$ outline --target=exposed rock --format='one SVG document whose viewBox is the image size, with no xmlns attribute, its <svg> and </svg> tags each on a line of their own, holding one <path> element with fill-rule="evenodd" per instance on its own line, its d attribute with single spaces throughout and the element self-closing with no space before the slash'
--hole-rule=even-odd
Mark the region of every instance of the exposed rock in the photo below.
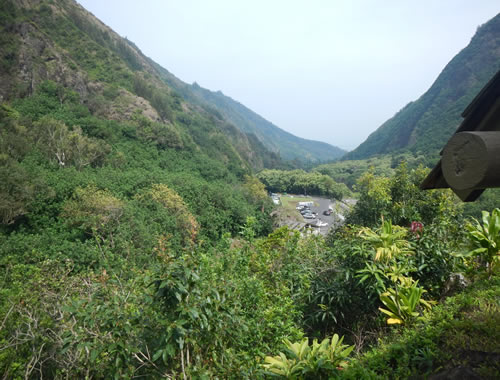
<svg viewBox="0 0 500 380">
<path fill-rule="evenodd" d="M 452 273 L 446 283 L 445 283 L 441 297 L 441 299 L 443 299 L 447 297 L 452 295 L 458 291 L 463 289 L 469 285 L 469 281 L 465 278 L 463 274 L 459 273 Z"/>
<path fill-rule="evenodd" d="M 120 121 L 126 120 L 130 120 L 133 114 L 140 110 L 142 115 L 155 122 L 162 122 L 161 118 L 158 113 L 150 104 L 146 99 L 135 95 L 124 89 L 120 89 L 118 99 L 111 104 L 110 107 L 104 110 L 106 116 L 112 119 Z"/>
<path fill-rule="evenodd" d="M 70 59 L 67 57 L 63 57 L 53 45 L 51 41 L 47 39 L 31 23 L 24 23 L 19 25 L 21 40 L 21 44 L 18 55 L 18 65 L 17 76 L 19 81 L 28 85 L 29 93 L 32 93 L 34 88 L 40 83 L 46 80 L 52 80 L 68 88 L 75 90 L 80 96 L 82 100 L 88 99 L 89 93 L 87 75 L 77 69 L 73 69 L 64 61 Z M 41 60 L 45 64 L 40 64 Z"/>
</svg>

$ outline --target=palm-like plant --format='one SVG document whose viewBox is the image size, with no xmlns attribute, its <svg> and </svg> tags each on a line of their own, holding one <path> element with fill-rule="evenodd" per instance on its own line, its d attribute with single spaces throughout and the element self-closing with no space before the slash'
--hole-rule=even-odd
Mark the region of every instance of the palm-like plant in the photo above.
<svg viewBox="0 0 500 380">
<path fill-rule="evenodd" d="M 368 228 L 363 228 L 360 232 L 360 236 L 374 247 L 376 251 L 374 259 L 376 261 L 388 261 L 396 257 L 401 254 L 410 252 L 408 249 L 408 243 L 404 238 L 406 234 L 406 230 L 397 226 L 393 226 L 391 220 L 386 221 L 382 219 L 382 224 L 379 233 L 375 232 Z"/>
<path fill-rule="evenodd" d="M 470 252 L 471 255 L 479 256 L 480 259 L 484 266 L 491 272 L 494 262 L 497 261 L 500 256 L 500 208 L 495 208 L 492 212 L 482 211 L 482 226 L 478 221 L 474 219 L 474 224 L 470 223 L 467 225 L 468 235 L 475 249 Z"/>
<path fill-rule="evenodd" d="M 261 364 L 267 375 L 289 379 L 306 378 L 310 377 L 317 379 L 323 376 L 328 377 L 328 372 L 335 371 L 339 368 L 343 368 L 347 366 L 347 358 L 355 346 L 343 345 L 343 337 L 339 338 L 338 334 L 334 334 L 332 338 L 326 338 L 320 343 L 315 338 L 310 346 L 307 336 L 300 342 L 291 343 L 287 338 L 283 341 L 286 347 L 286 354 L 281 352 L 276 356 L 272 357 L 268 355 L 265 359 L 265 364 Z"/>
<path fill-rule="evenodd" d="M 380 295 L 380 299 L 387 309 L 379 308 L 380 311 L 388 315 L 387 324 L 405 324 L 418 317 L 420 313 L 416 310 L 420 304 L 427 309 L 431 308 L 432 301 L 427 301 L 422 298 L 422 294 L 426 292 L 423 288 L 417 286 L 417 282 L 414 282 L 411 286 L 399 288 L 399 291 L 391 288 L 386 292 Z"/>
</svg>

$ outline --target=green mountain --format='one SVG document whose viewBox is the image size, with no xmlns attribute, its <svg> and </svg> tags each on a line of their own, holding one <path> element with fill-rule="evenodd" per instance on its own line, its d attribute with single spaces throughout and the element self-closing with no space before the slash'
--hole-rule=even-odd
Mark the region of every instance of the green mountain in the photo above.
<svg viewBox="0 0 500 380">
<path fill-rule="evenodd" d="M 400 152 L 410 152 L 427 156 L 436 156 L 440 150 L 461 122 L 461 113 L 485 84 L 500 68 L 500 14 L 478 28 L 469 45 L 457 54 L 447 65 L 427 92 L 417 100 L 408 104 L 393 117 L 385 122 L 360 145 L 356 149 L 344 156 L 345 159 L 361 159 L 380 154 Z"/>
<path fill-rule="evenodd" d="M 43 245 L 45 256 L 53 247 L 64 246 L 65 254 L 74 255 L 83 266 L 91 264 L 91 248 L 87 251 L 81 244 L 91 244 L 92 234 L 119 219 L 120 223 L 113 232 L 113 247 L 117 250 L 129 249 L 139 251 L 150 249 L 160 236 L 167 236 L 171 247 L 179 247 L 187 240 L 186 231 L 196 231 L 201 240 L 215 241 L 226 232 L 238 234 L 248 217 L 256 218 L 263 232 L 272 228 L 265 202 L 265 192 L 251 182 L 253 172 L 264 167 L 281 167 L 283 163 L 278 154 L 270 151 L 253 135 L 242 132 L 229 121 L 213 112 L 185 99 L 163 79 L 156 66 L 129 41 L 122 38 L 72 0 L 40 1 L 9 0 L 0 2 L 0 238 L 22 229 L 28 236 L 11 243 L 0 242 L 7 251 L 22 254 Z M 69 212 L 79 221 L 65 223 Z M 102 218 L 95 216 L 92 228 L 86 219 L 101 213 Z M 84 208 L 71 209 L 73 201 Z M 26 242 L 26 248 L 14 245 L 21 241 Z M 166 207 L 159 209 L 159 201 Z"/>
<path fill-rule="evenodd" d="M 77 93 L 81 104 L 86 106 L 93 115 L 106 119 L 138 123 L 137 118 L 144 118 L 149 123 L 158 123 L 190 140 L 202 150 L 209 151 L 224 161 L 257 169 L 278 165 L 280 160 L 277 154 L 269 151 L 255 136 L 242 132 L 227 119 L 214 117 L 212 112 L 205 110 L 198 104 L 186 100 L 163 79 L 161 68 L 149 59 L 131 42 L 122 38 L 75 2 L 64 0 L 55 2 L 30 2 L 12 1 L 2 2 L 2 30 L 0 50 L 0 100 L 7 101 L 31 96 L 43 81 L 50 80 Z"/>
<path fill-rule="evenodd" d="M 281 158 L 306 162 L 316 162 L 337 159 L 346 152 L 328 144 L 299 138 L 280 129 L 239 103 L 219 93 L 215 93 L 183 82 L 146 56 L 132 42 L 122 38 L 75 2 L 66 0 L 54 2 L 24 2 L 12 0 L 3 3 L 0 55 L 0 102 L 31 96 L 42 81 L 51 80 L 66 88 L 74 90 L 93 115 L 119 121 L 132 121 L 140 115 L 150 122 L 163 124 L 193 140 L 200 148 L 209 150 L 223 160 L 241 164 L 258 170 L 265 167 L 275 167 L 281 165 Z M 226 145 L 227 151 L 218 149 L 217 145 Z M 204 124 L 202 133 L 198 130 L 200 122 Z M 193 122 L 192 118 L 199 118 L 198 122 Z"/>
<path fill-rule="evenodd" d="M 242 104 L 225 95 L 220 91 L 214 92 L 206 89 L 195 83 L 191 85 L 185 83 L 160 66 L 151 61 L 165 81 L 181 94 L 183 98 L 200 106 L 218 118 L 227 120 L 243 132 L 254 136 L 268 149 L 280 155 L 282 159 L 305 161 L 314 163 L 334 160 L 343 156 L 347 151 L 330 144 L 313 140 L 303 139 L 281 129 L 246 107 Z"/>
<path fill-rule="evenodd" d="M 302 139 L 280 129 L 231 98 L 183 82 L 142 53 L 136 45 L 126 39 L 122 38 L 75 2 L 66 0 L 54 2 L 24 2 L 14 0 L 4 2 L 3 25 L 0 50 L 0 100 L 10 100 L 31 95 L 40 83 L 48 79 L 76 91 L 92 113 L 113 120 L 130 120 L 138 113 L 153 122 L 159 122 L 181 130 L 192 136 L 196 143 L 208 147 L 212 142 L 202 141 L 188 121 L 190 115 L 200 115 L 216 132 L 210 132 L 211 140 L 216 138 L 228 143 L 241 160 L 253 168 L 258 169 L 280 165 L 280 158 L 305 162 L 315 162 L 333 160 L 343 155 L 345 151 L 325 143 Z"/>
</svg>

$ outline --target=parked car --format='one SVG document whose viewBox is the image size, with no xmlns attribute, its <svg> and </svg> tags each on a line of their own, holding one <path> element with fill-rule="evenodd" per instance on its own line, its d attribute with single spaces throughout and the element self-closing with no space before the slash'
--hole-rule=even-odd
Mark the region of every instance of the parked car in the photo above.
<svg viewBox="0 0 500 380">
<path fill-rule="evenodd" d="M 316 217 L 311 214 L 306 214 L 302 216 L 306 219 L 315 219 Z"/>
<path fill-rule="evenodd" d="M 328 209 L 329 210 L 325 210 L 323 213 L 323 215 L 328 216 L 332 214 L 332 210 Z"/>
</svg>

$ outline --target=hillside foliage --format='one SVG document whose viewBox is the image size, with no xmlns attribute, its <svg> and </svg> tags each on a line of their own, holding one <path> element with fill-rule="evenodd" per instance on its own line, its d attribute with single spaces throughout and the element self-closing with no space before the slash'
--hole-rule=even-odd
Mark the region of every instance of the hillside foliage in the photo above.
<svg viewBox="0 0 500 380">
<path fill-rule="evenodd" d="M 294 194 L 315 195 L 319 195 L 340 200 L 351 193 L 345 184 L 335 182 L 331 177 L 315 172 L 307 172 L 303 170 L 284 171 L 275 169 L 273 170 L 264 170 L 258 173 L 257 177 L 266 187 L 269 191 L 276 192 L 286 192 Z"/>
<path fill-rule="evenodd" d="M 402 156 L 380 158 L 384 167 L 369 169 L 375 162 L 328 164 L 311 171 L 299 170 L 265 148 L 255 135 L 242 132 L 215 109 L 193 102 L 168 84 L 162 72 L 129 41 L 118 36 L 70 0 L 10 1 L 0 2 L 0 96 L 0 377 L 7 379 L 99 379 L 166 378 L 170 379 L 349 378 L 425 377 L 452 365 L 466 365 L 485 376 L 498 377 L 498 256 L 499 210 L 492 208 L 481 220 L 469 221 L 463 217 L 461 204 L 448 190 L 423 192 L 417 187 L 428 169 L 402 161 Z M 359 198 L 343 226 L 331 230 L 326 237 L 301 234 L 286 227 L 274 228 L 269 191 L 308 193 L 339 200 L 350 194 L 353 188 Z M 474 284 L 464 292 L 449 283 L 458 274 Z M 464 353 L 454 358 L 453 347 Z M 480 350 L 480 360 L 470 359 Z"/>
</svg>

